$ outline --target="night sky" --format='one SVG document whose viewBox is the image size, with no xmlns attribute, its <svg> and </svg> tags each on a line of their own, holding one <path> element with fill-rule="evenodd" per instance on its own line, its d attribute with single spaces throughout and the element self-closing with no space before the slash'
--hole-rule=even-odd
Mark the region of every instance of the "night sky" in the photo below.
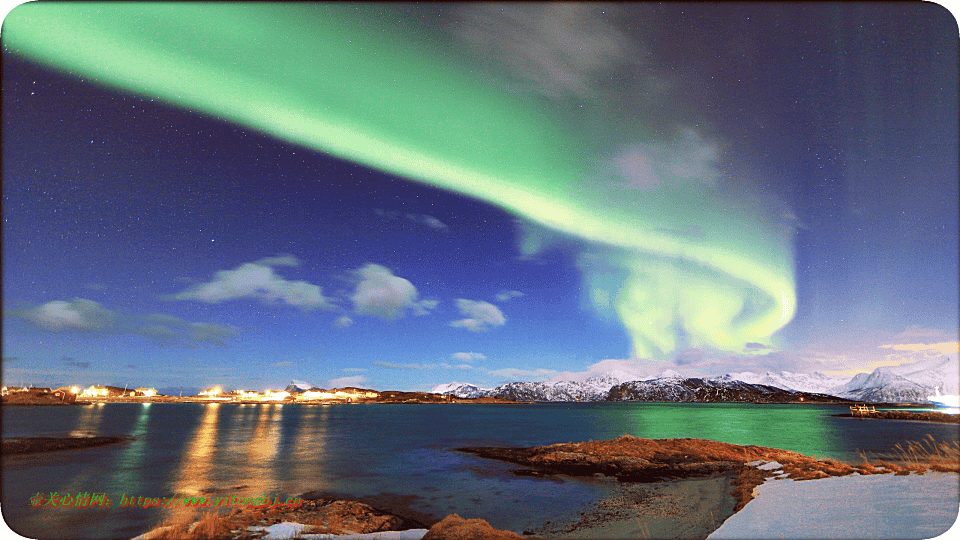
<svg viewBox="0 0 960 540">
<path fill-rule="evenodd" d="M 169 392 L 194 391 L 213 384 L 246 389 L 283 388 L 292 378 L 320 385 L 420 390 L 453 380 L 489 386 L 515 380 L 578 380 L 601 373 L 640 378 L 671 368 L 690 376 L 773 370 L 847 374 L 949 353 L 956 359 L 958 344 L 958 29 L 950 13 L 934 4 L 679 5 L 26 4 L 11 11 L 3 26 L 3 383 L 152 386 Z"/>
</svg>

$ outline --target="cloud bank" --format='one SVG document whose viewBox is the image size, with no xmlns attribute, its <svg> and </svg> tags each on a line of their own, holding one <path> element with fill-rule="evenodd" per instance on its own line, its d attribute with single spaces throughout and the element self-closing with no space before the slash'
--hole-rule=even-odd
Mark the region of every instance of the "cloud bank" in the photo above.
<svg viewBox="0 0 960 540">
<path fill-rule="evenodd" d="M 450 322 L 449 325 L 453 327 L 464 328 L 474 332 L 482 332 L 496 327 L 503 326 L 506 322 L 506 318 L 498 307 L 488 302 L 462 299 L 456 299 L 456 304 L 464 318 Z"/>
<path fill-rule="evenodd" d="M 175 300 L 193 300 L 208 303 L 216 303 L 245 298 L 256 299 L 266 304 L 285 304 L 305 310 L 310 310 L 327 306 L 328 301 L 323 295 L 320 287 L 304 281 L 290 281 L 279 276 L 274 270 L 274 266 L 297 266 L 300 262 L 292 255 L 281 255 L 243 264 L 232 270 L 217 271 L 211 281 L 190 288 L 174 295 Z"/>
<path fill-rule="evenodd" d="M 354 293 L 351 298 L 355 308 L 355 313 L 378 317 L 384 320 L 391 320 L 401 317 L 408 311 L 416 315 L 425 315 L 439 303 L 435 300 L 419 300 L 417 290 L 409 280 L 394 275 L 388 268 L 373 263 L 369 263 L 354 272 L 359 280 Z"/>
<path fill-rule="evenodd" d="M 103 307 L 97 302 L 88 299 L 76 298 L 71 301 L 54 300 L 20 312 L 11 313 L 11 315 L 23 318 L 43 330 L 51 332 L 87 332 L 140 335 L 151 339 L 161 344 L 185 346 L 190 348 L 202 345 L 225 347 L 240 336 L 240 330 L 236 326 L 199 322 L 190 322 L 180 318 L 163 314 L 138 315 L 134 314 L 121 316 L 115 311 Z"/>
</svg>

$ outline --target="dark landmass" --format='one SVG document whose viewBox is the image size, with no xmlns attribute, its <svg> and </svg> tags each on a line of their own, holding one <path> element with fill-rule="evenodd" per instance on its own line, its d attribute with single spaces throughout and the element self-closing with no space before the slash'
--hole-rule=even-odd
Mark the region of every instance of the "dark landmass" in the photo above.
<svg viewBox="0 0 960 540">
<path fill-rule="evenodd" d="M 786 390 L 768 385 L 751 384 L 735 380 L 688 378 L 684 379 L 659 379 L 648 381 L 636 381 L 620 384 L 611 388 L 606 401 L 675 402 L 712 403 L 761 403 L 772 404 L 795 403 L 854 403 L 850 400 L 829 395 Z"/>
<path fill-rule="evenodd" d="M 104 446 L 129 441 L 133 438 L 118 436 L 96 436 L 92 437 L 24 437 L 2 438 L 2 455 L 19 455 Z"/>
<path fill-rule="evenodd" d="M 918 412 L 908 411 L 877 411 L 872 412 L 853 414 L 848 413 L 836 415 L 838 417 L 848 417 L 868 419 L 910 420 L 917 421 L 960 424 L 960 415 L 954 414 L 949 414 L 933 411 L 922 411 Z"/>
<path fill-rule="evenodd" d="M 13 393 L 0 397 L 0 403 L 4 406 L 67 406 L 79 404 L 73 401 L 65 401 L 51 393 L 19 392 L 21 393 Z"/>
</svg>

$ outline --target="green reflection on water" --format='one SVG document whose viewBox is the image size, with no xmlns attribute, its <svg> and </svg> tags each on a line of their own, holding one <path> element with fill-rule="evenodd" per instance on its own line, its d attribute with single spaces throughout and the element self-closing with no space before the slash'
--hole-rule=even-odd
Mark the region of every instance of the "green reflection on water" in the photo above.
<svg viewBox="0 0 960 540">
<path fill-rule="evenodd" d="M 663 438 L 699 438 L 741 445 L 756 445 L 780 448 L 818 457 L 836 454 L 837 449 L 845 447 L 838 434 L 830 416 L 840 411 L 834 409 L 808 406 L 683 403 L 646 403 L 642 404 L 624 404 L 632 409 L 628 415 L 620 408 L 610 408 L 602 413 L 619 419 L 625 433 L 638 437 L 658 439 Z"/>
</svg>

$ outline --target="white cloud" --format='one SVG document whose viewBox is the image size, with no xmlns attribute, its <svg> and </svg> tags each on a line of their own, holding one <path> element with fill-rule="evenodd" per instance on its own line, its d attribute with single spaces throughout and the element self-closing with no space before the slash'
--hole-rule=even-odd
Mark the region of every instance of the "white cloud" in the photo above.
<svg viewBox="0 0 960 540">
<path fill-rule="evenodd" d="M 519 79 L 533 85 L 538 92 L 551 97 L 594 98 L 599 94 L 607 94 L 610 86 L 641 96 L 654 92 L 658 83 L 646 66 L 647 50 L 633 37 L 636 28 L 621 28 L 613 12 L 615 6 L 566 3 L 536 4 L 503 4 L 466 3 L 454 13 L 457 26 L 453 31 L 487 62 L 500 64 Z M 626 72 L 633 76 L 627 79 L 621 75 Z M 610 79 L 616 79 L 618 84 L 611 86 Z"/>
<path fill-rule="evenodd" d="M 416 315 L 425 315 L 439 303 L 435 300 L 418 300 L 418 292 L 410 281 L 395 275 L 387 268 L 373 263 L 369 263 L 355 272 L 361 278 L 352 297 L 356 313 L 375 316 L 385 320 L 391 320 L 403 316 L 408 309 Z"/>
<path fill-rule="evenodd" d="M 69 301 L 51 301 L 26 311 L 23 315 L 26 319 L 45 330 L 54 331 L 68 331 L 72 330 L 87 331 L 104 331 L 113 327 L 116 317 L 115 312 L 102 308 L 98 302 L 79 298 Z"/>
<path fill-rule="evenodd" d="M 683 127 L 675 140 L 660 142 L 644 142 L 626 147 L 613 161 L 617 171 L 626 181 L 624 185 L 629 187 L 650 190 L 672 185 L 716 187 L 719 177 L 717 166 L 719 151 L 716 145 L 703 140 L 695 130 Z"/>
<path fill-rule="evenodd" d="M 451 358 L 467 362 L 486 359 L 487 357 L 481 353 L 473 352 L 458 352 L 452 354 Z"/>
<path fill-rule="evenodd" d="M 338 328 L 345 328 L 353 324 L 354 321 L 347 315 L 343 315 L 334 321 L 334 326 Z"/>
<path fill-rule="evenodd" d="M 960 348 L 960 342 L 954 341 L 931 343 L 906 343 L 882 345 L 879 347 L 890 349 L 897 351 L 904 351 L 947 355 L 952 354 L 956 354 Z"/>
<path fill-rule="evenodd" d="M 507 320 L 498 307 L 488 302 L 482 301 L 476 301 L 465 299 L 456 299 L 457 306 L 465 318 L 448 323 L 451 326 L 465 328 L 475 332 L 485 331 L 492 327 L 496 327 L 503 326 Z"/>
<path fill-rule="evenodd" d="M 589 378 L 604 375 L 609 375 L 625 381 L 640 380 L 657 375 L 667 369 L 675 369 L 675 364 L 644 359 L 631 358 L 629 359 L 606 359 L 588 366 L 586 370 L 579 372 L 564 371 L 556 373 L 550 380 L 555 381 L 570 381 L 581 382 Z"/>
<path fill-rule="evenodd" d="M 174 343 L 191 347 L 198 345 L 212 345 L 220 347 L 225 347 L 233 340 L 239 337 L 240 331 L 237 327 L 230 325 L 220 325 L 211 323 L 195 322 L 190 322 L 177 317 L 163 314 L 151 314 L 142 319 L 143 323 L 133 322 L 132 332 L 164 342 Z"/>
<path fill-rule="evenodd" d="M 435 230 L 443 230 L 448 228 L 446 224 L 434 217 L 429 215 L 421 215 L 420 219 L 422 223 Z"/>
<path fill-rule="evenodd" d="M 543 379 L 550 375 L 557 373 L 555 370 L 545 369 L 527 370 L 515 368 L 503 368 L 503 369 L 488 371 L 488 374 L 512 380 L 518 380 L 524 378 L 528 378 Z"/>
<path fill-rule="evenodd" d="M 391 220 L 395 220 L 401 217 L 401 216 L 414 223 L 425 225 L 433 230 L 440 231 L 448 229 L 447 225 L 437 218 L 433 216 L 425 214 L 407 213 L 403 214 L 394 210 L 388 211 L 380 208 L 374 209 L 374 213 L 381 217 Z"/>
<path fill-rule="evenodd" d="M 228 341 L 238 336 L 239 330 L 235 327 L 228 325 L 219 325 L 208 323 L 201 323 L 189 323 L 189 331 L 186 338 L 191 342 L 211 344 L 216 346 L 225 347 Z"/>
<path fill-rule="evenodd" d="M 511 300 L 512 298 L 524 296 L 524 292 L 513 290 L 503 290 L 496 295 L 496 299 L 501 302 L 505 302 Z"/>
<path fill-rule="evenodd" d="M 423 365 L 416 363 L 401 364 L 389 363 L 391 362 L 374 361 L 373 364 L 377 366 L 382 367 L 394 369 L 413 370 L 417 370 L 428 369 L 432 367 L 437 367 L 430 365 Z"/>
<path fill-rule="evenodd" d="M 327 381 L 327 388 L 359 387 L 364 385 L 369 381 L 366 377 L 359 375 L 350 376 L 332 379 Z"/>
<path fill-rule="evenodd" d="M 77 298 L 72 301 L 51 301 L 17 314 L 43 329 L 54 332 L 69 331 L 91 331 L 141 335 L 168 344 L 176 344 L 192 347 L 198 345 L 214 345 L 223 347 L 239 336 L 240 330 L 234 326 L 200 322 L 190 322 L 177 317 L 163 314 L 139 315 L 126 315 L 121 320 L 115 312 L 104 308 L 94 301 Z"/>
<path fill-rule="evenodd" d="M 252 264 L 264 266 L 288 266 L 295 267 L 299 265 L 299 260 L 294 256 L 290 254 L 280 254 L 273 257 L 266 257 L 259 260 Z"/>
<path fill-rule="evenodd" d="M 294 266 L 298 264 L 295 258 L 287 255 L 258 260 L 252 263 L 245 263 L 235 269 L 216 272 L 213 281 L 192 287 L 175 295 L 174 299 L 185 300 L 195 300 L 208 303 L 215 303 L 242 298 L 255 298 L 265 303 L 283 303 L 306 310 L 325 307 L 328 303 L 319 286 L 303 281 L 289 281 L 277 275 L 272 266 Z"/>
</svg>

